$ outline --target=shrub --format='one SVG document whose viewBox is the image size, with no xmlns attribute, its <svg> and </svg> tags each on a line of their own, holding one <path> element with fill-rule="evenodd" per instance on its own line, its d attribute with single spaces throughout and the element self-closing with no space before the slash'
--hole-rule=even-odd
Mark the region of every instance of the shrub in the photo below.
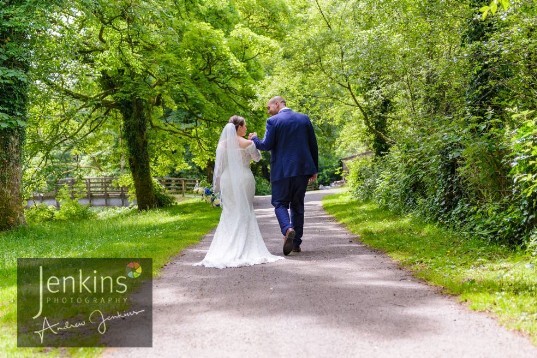
<svg viewBox="0 0 537 358">
<path fill-rule="evenodd" d="M 371 157 L 360 157 L 348 163 L 349 171 L 346 177 L 346 181 L 353 192 L 354 196 L 361 200 L 371 200 L 378 185 L 377 182 L 377 177 L 376 168 Z"/>
<path fill-rule="evenodd" d="M 96 213 L 91 210 L 89 205 L 84 205 L 79 203 L 79 196 L 75 194 L 72 199 L 66 187 L 62 187 L 58 192 L 56 199 L 60 205 L 60 209 L 55 212 L 55 220 L 79 220 L 88 219 L 96 217 Z"/>
<path fill-rule="evenodd" d="M 371 200 L 393 211 L 400 213 L 413 213 L 428 221 L 437 221 L 466 235 L 497 243 L 535 247 L 535 230 L 537 223 L 537 122 L 525 119 L 513 132 L 505 131 L 504 137 L 500 137 L 498 130 L 493 130 L 489 137 L 470 131 L 460 133 L 456 124 L 448 123 L 438 132 L 426 138 L 419 137 L 407 142 L 403 140 L 393 146 L 388 154 L 381 158 L 360 158 L 349 164 L 348 184 L 356 197 L 363 200 Z M 493 172 L 492 167 L 497 171 L 494 178 L 486 173 Z M 534 115 L 526 111 L 525 116 Z"/>
<path fill-rule="evenodd" d="M 42 204 L 37 204 L 25 210 L 25 214 L 26 220 L 30 223 L 37 223 L 46 222 L 54 220 L 56 210 L 54 206 L 48 205 L 41 203 Z"/>
<path fill-rule="evenodd" d="M 319 157 L 319 171 L 317 181 L 318 184 L 327 186 L 331 184 L 332 182 L 336 181 L 341 180 L 341 175 L 342 169 L 340 160 L 334 157 Z"/>
<path fill-rule="evenodd" d="M 174 197 L 166 192 L 166 189 L 155 179 L 153 179 L 154 191 L 154 193 L 156 197 L 158 206 L 161 207 L 168 207 L 173 205 L 177 203 Z"/>
<path fill-rule="evenodd" d="M 271 185 L 269 181 L 262 177 L 257 177 L 256 175 L 255 180 L 255 195 L 270 195 L 271 193 Z"/>
<path fill-rule="evenodd" d="M 513 192 L 516 199 L 516 206 L 524 215 L 524 225 L 529 237 L 529 231 L 535 231 L 537 224 L 537 126 L 537 121 L 534 119 L 526 120 L 512 135 L 511 142 L 512 155 L 510 164 L 512 168 L 510 173 L 513 178 Z M 525 117 L 535 113 L 527 111 L 521 114 Z"/>
<path fill-rule="evenodd" d="M 167 193 L 165 188 L 161 185 L 159 181 L 153 178 L 153 186 L 154 194 L 156 198 L 158 207 L 168 207 L 174 205 L 176 202 L 175 198 L 171 195 Z M 123 187 L 127 188 L 128 192 L 129 201 L 134 202 L 136 199 L 136 192 L 132 175 L 128 174 L 124 174 L 117 179 L 114 184 Z"/>
</svg>

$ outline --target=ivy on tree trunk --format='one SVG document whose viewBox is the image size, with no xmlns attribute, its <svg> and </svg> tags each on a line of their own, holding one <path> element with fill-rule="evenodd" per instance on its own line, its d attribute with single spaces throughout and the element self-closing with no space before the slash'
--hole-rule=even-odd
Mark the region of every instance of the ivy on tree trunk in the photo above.
<svg viewBox="0 0 537 358">
<path fill-rule="evenodd" d="M 124 136 L 126 140 L 129 153 L 129 163 L 136 191 L 137 202 L 139 210 L 145 210 L 157 207 L 158 205 L 155 195 L 150 170 L 150 161 L 148 149 L 147 129 L 148 121 L 148 111 L 147 104 L 143 99 L 137 98 L 120 101 L 120 111 L 123 117 L 124 129 Z"/>
<path fill-rule="evenodd" d="M 0 222 L 0 230 L 6 230 L 24 224 L 24 214 L 22 202 L 21 185 L 22 178 L 21 161 L 21 149 L 23 141 L 23 130 L 20 128 L 4 128 L 0 129 Z M 5 97 L 2 95 L 1 103 L 5 102 Z"/>
<path fill-rule="evenodd" d="M 24 126 L 26 122 L 26 110 L 28 99 L 28 87 L 27 78 L 29 51 L 27 43 L 28 33 L 25 25 L 16 17 L 17 7 L 22 7 L 23 1 L 15 2 L 9 7 L 3 8 L 0 12 L 0 230 L 6 230 L 25 223 L 21 192 L 22 170 L 22 149 L 24 137 Z"/>
</svg>

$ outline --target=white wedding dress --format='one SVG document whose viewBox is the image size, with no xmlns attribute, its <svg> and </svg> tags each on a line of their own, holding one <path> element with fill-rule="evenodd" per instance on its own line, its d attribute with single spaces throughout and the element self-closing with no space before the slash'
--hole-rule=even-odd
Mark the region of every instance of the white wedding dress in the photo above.
<svg viewBox="0 0 537 358">
<path fill-rule="evenodd" d="M 249 266 L 257 264 L 268 263 L 283 259 L 283 257 L 272 255 L 267 249 L 260 232 L 253 206 L 253 200 L 255 193 L 255 180 L 250 168 L 251 160 L 260 161 L 261 155 L 253 143 L 245 149 L 239 147 L 234 124 L 227 124 L 222 134 L 217 151 L 214 179 L 214 189 L 221 194 L 222 211 L 219 223 L 205 258 L 194 266 L 201 266 L 219 268 Z"/>
</svg>

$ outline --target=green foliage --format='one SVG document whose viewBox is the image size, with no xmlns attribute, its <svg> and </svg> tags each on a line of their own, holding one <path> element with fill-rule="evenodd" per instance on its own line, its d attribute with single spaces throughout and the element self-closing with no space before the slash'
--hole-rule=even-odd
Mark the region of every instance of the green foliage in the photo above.
<svg viewBox="0 0 537 358">
<path fill-rule="evenodd" d="M 483 21 L 475 16 L 480 9 L 460 2 L 455 6 L 439 2 L 413 3 L 399 0 L 397 9 L 403 9 L 395 16 L 390 15 L 393 8 L 367 1 L 355 2 L 319 1 L 307 13 L 309 21 L 317 22 L 319 27 L 316 31 L 295 37 L 309 46 L 300 55 L 293 57 L 305 70 L 293 69 L 326 80 L 323 90 L 304 79 L 313 98 L 324 103 L 317 106 L 331 122 L 339 124 L 339 151 L 357 155 L 360 144 L 375 152 L 375 158 L 355 160 L 351 165 L 347 180 L 354 195 L 362 199 L 369 199 L 396 212 L 413 212 L 430 221 L 437 221 L 470 236 L 513 245 L 528 245 L 536 225 L 535 182 L 535 124 L 533 112 L 537 106 L 535 96 L 537 85 L 532 71 L 537 63 L 536 10 L 531 1 L 523 1 L 511 6 L 498 17 L 490 17 Z M 344 10 L 354 15 L 342 21 Z"/>
<path fill-rule="evenodd" d="M 336 181 L 341 180 L 341 173 L 342 169 L 340 161 L 337 157 L 330 155 L 321 155 L 319 159 L 319 171 L 317 181 L 319 185 L 323 185 L 327 186 Z"/>
<path fill-rule="evenodd" d="M 42 15 L 54 7 L 56 1 L 32 0 L 28 1 L 0 2 L 0 94 L 0 130 L 8 128 L 20 128 L 26 126 L 27 118 L 26 110 L 28 98 L 28 86 L 29 82 L 28 72 L 32 55 L 32 50 L 38 34 L 46 24 L 46 16 Z M 27 20 L 32 17 L 32 21 Z"/>
<path fill-rule="evenodd" d="M 531 0 L 508 3 L 502 0 L 461 2 L 396 0 L 388 3 L 370 0 L 266 1 L 240 0 L 232 2 L 214 1 L 187 2 L 123 0 L 113 1 L 79 1 L 50 13 L 50 25 L 36 44 L 28 77 L 31 81 L 25 180 L 31 191 L 64 176 L 123 174 L 129 171 L 141 180 L 132 166 L 143 162 L 147 192 L 151 186 L 149 172 L 158 175 L 193 173 L 210 176 L 217 140 L 222 127 L 232 113 L 246 116 L 250 130 L 263 133 L 266 99 L 273 95 L 283 95 L 292 109 L 309 114 L 318 136 L 321 157 L 319 183 L 326 185 L 337 178 L 338 159 L 370 150 L 376 157 L 352 164 L 348 179 L 356 196 L 371 199 L 398 212 L 416 212 L 423 217 L 489 240 L 526 245 L 535 227 L 535 195 L 534 134 L 533 113 L 537 107 L 535 72 L 537 64 L 537 9 Z M 268 177 L 268 160 L 252 167 L 256 177 Z M 491 13 L 504 6 L 501 16 L 489 16 L 483 21 L 479 9 Z M 258 182 L 258 193 L 268 191 L 266 183 Z M 17 74 L 2 70 L 5 78 L 19 78 Z"/>
<path fill-rule="evenodd" d="M 127 217 L 134 214 L 136 210 L 133 206 L 129 207 L 107 207 L 103 210 L 97 212 L 97 218 L 100 219 L 113 219 L 123 217 Z"/>
<path fill-rule="evenodd" d="M 369 200 L 372 198 L 377 186 L 376 182 L 377 178 L 374 172 L 377 168 L 374 164 L 372 158 L 368 157 L 360 157 L 347 163 L 348 164 L 349 171 L 346 177 L 347 184 L 351 189 L 356 197 L 362 200 Z"/>
<path fill-rule="evenodd" d="M 68 189 L 64 186 L 58 190 L 58 193 L 55 199 L 59 201 L 60 208 L 54 215 L 54 220 L 66 221 L 70 221 L 83 220 L 95 218 L 96 214 L 91 210 L 89 205 L 84 205 L 79 203 L 79 197 L 76 195 L 72 196 Z"/>
<path fill-rule="evenodd" d="M 415 212 L 427 220 L 436 220 L 449 227 L 455 228 L 468 235 L 490 241 L 514 244 L 527 243 L 528 236 L 535 225 L 535 202 L 518 194 L 522 191 L 521 184 L 508 174 L 502 163 L 496 159 L 506 158 L 499 155 L 495 159 L 489 151 L 506 145 L 505 141 L 493 143 L 488 141 L 482 135 L 480 140 L 468 141 L 463 136 L 452 133 L 427 138 L 428 140 L 415 143 L 400 143 L 392 147 L 391 152 L 380 160 L 362 160 L 352 163 L 347 180 L 355 195 L 362 200 L 372 199 L 382 206 L 399 213 Z M 506 181 L 505 188 L 502 192 L 495 177 L 499 173 L 505 173 L 499 179 Z M 445 129 L 451 128 L 447 124 Z M 486 175 L 488 169 L 490 174 Z"/>
<path fill-rule="evenodd" d="M 426 190 L 423 179 L 424 172 L 422 167 L 423 163 L 419 156 L 405 155 L 406 150 L 418 152 L 415 148 L 406 148 L 394 146 L 384 162 L 379 165 L 383 166 L 375 172 L 378 173 L 377 181 L 377 185 L 373 192 L 373 197 L 382 205 L 396 212 L 400 212 L 417 210 L 420 202 L 424 195 Z M 375 180 L 373 178 L 368 178 L 367 181 Z"/>
<path fill-rule="evenodd" d="M 165 187 L 161 185 L 159 181 L 153 178 L 152 181 L 153 186 L 154 194 L 158 202 L 159 207 L 168 207 L 174 205 L 176 202 L 175 198 L 171 195 L 167 193 Z M 119 177 L 113 184 L 119 187 L 125 187 L 129 193 L 128 196 L 130 201 L 136 201 L 136 191 L 133 179 L 131 175 L 125 174 Z"/>
<path fill-rule="evenodd" d="M 39 42 L 39 36 L 47 23 L 45 14 L 55 6 L 56 1 L 37 0 L 19 1 L 2 1 L 0 3 L 0 184 L 0 230 L 5 230 L 15 227 L 24 223 L 24 210 L 22 204 L 22 187 L 21 182 L 23 146 L 25 137 L 25 128 L 27 124 L 28 90 L 30 82 L 28 73 L 35 51 L 34 45 Z"/>
<path fill-rule="evenodd" d="M 528 245 L 528 249 L 532 254 L 534 257 L 537 256 L 537 229 L 533 231 L 529 238 Z"/>
<path fill-rule="evenodd" d="M 27 222 L 31 224 L 34 223 L 40 223 L 49 221 L 53 221 L 55 216 L 56 211 L 57 211 L 55 207 L 42 203 L 40 203 L 29 208 L 25 210 L 25 215 Z"/>
<path fill-rule="evenodd" d="M 154 192 L 158 203 L 158 207 L 168 207 L 176 204 L 176 201 L 174 197 L 166 192 L 166 190 L 157 180 L 153 179 Z"/>
<path fill-rule="evenodd" d="M 513 195 L 516 200 L 512 205 L 519 211 L 525 231 L 525 233 L 533 229 L 534 233 L 537 225 L 537 127 L 537 123 L 535 117 L 524 122 L 514 133 L 511 140 L 511 156 L 513 159 L 511 163 L 512 167 L 510 174 L 513 179 Z M 525 118 L 529 115 L 534 116 L 534 112 L 524 112 L 521 117 Z"/>
<path fill-rule="evenodd" d="M 31 99 L 26 182 L 35 190 L 45 176 L 60 176 L 68 171 L 71 175 L 94 176 L 124 174 L 127 164 L 137 181 L 148 175 L 139 175 L 133 164 L 151 168 L 154 175 L 165 175 L 186 170 L 193 165 L 205 169 L 214 160 L 215 146 L 222 127 L 232 114 L 242 114 L 252 124 L 263 121 L 260 111 L 250 111 L 248 103 L 255 98 L 255 84 L 264 74 L 263 65 L 272 61 L 272 54 L 279 46 L 271 37 L 283 32 L 284 22 L 270 21 L 286 17 L 285 2 L 278 0 L 262 3 L 247 1 L 232 2 L 208 1 L 186 3 L 167 1 L 75 1 L 71 6 L 52 13 L 53 24 L 36 51 L 36 60 L 31 74 L 36 80 Z M 184 160 L 187 147 L 190 159 Z M 267 19 L 260 14 L 270 14 Z"/>
<path fill-rule="evenodd" d="M 255 195 L 270 195 L 271 193 L 271 186 L 270 182 L 266 179 L 264 178 L 259 176 L 255 176 Z"/>
<path fill-rule="evenodd" d="M 503 11 L 508 9 L 510 5 L 510 1 L 508 0 L 492 0 L 489 5 L 484 6 L 480 8 L 480 12 L 482 12 L 482 20 L 485 20 L 490 12 L 493 15 L 495 15 L 498 9 L 499 4 L 503 7 Z"/>
<path fill-rule="evenodd" d="M 521 196 L 530 199 L 534 199 L 534 205 L 537 198 L 537 121 L 534 119 L 527 120 L 515 131 L 511 141 L 513 157 L 511 173 L 516 184 L 520 186 L 519 192 Z M 533 116 L 534 112 L 524 112 L 519 117 L 526 117 L 529 115 Z M 537 209 L 535 207 L 531 209 Z"/>
<path fill-rule="evenodd" d="M 56 198 L 59 204 L 59 209 L 53 206 L 44 204 L 37 204 L 25 210 L 25 215 L 29 224 L 42 223 L 52 221 L 75 221 L 93 219 L 96 217 L 96 213 L 92 211 L 89 205 L 85 205 L 78 203 L 81 196 L 77 194 L 82 191 L 74 189 L 68 189 L 67 186 L 62 186 L 58 191 Z"/>
</svg>

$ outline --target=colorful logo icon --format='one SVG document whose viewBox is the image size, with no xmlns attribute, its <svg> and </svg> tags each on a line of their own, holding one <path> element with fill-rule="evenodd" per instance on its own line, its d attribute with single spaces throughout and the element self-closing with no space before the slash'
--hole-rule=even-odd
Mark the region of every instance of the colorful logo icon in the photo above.
<svg viewBox="0 0 537 358">
<path fill-rule="evenodd" d="M 142 272 L 142 268 L 138 262 L 131 262 L 127 265 L 126 269 L 126 273 L 128 277 L 132 278 L 136 278 L 140 276 Z"/>
</svg>

